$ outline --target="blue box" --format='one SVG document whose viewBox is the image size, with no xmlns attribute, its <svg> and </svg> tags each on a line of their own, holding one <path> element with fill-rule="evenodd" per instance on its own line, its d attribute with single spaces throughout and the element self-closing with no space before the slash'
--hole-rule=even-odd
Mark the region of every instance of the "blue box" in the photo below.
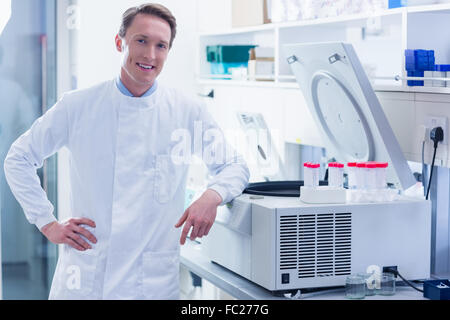
<svg viewBox="0 0 450 320">
<path fill-rule="evenodd" d="M 404 5 L 404 1 L 402 0 L 389 0 L 388 5 L 388 7 L 389 9 L 394 8 L 403 7 Z"/>
<path fill-rule="evenodd" d="M 434 71 L 435 63 L 434 50 L 426 50 L 420 49 L 416 50 L 408 49 L 405 52 L 405 67 L 407 71 Z"/>
<path fill-rule="evenodd" d="M 435 71 L 445 72 L 449 72 L 450 70 L 450 65 L 448 64 L 443 64 L 441 65 L 436 65 L 436 69 Z"/>
<path fill-rule="evenodd" d="M 449 280 L 443 280 L 433 280 L 425 281 L 423 287 L 423 291 L 424 297 L 425 297 L 432 300 L 450 300 L 450 284 Z"/>
<path fill-rule="evenodd" d="M 408 71 L 407 75 L 410 77 L 423 77 L 424 75 L 424 71 Z M 408 80 L 407 82 L 408 86 L 424 86 L 424 81 L 414 80 Z"/>
<path fill-rule="evenodd" d="M 415 64 L 415 60 L 416 60 L 414 56 L 412 55 L 406 55 L 405 58 L 406 64 Z"/>
<path fill-rule="evenodd" d="M 416 49 L 418 50 L 414 50 L 415 56 L 418 57 L 428 57 L 428 51 L 426 50 L 420 49 Z"/>
</svg>

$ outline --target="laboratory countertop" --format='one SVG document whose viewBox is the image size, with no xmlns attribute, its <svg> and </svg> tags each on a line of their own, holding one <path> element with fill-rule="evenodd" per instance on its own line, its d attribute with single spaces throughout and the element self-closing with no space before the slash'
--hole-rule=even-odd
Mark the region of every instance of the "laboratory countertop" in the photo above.
<svg viewBox="0 0 450 320">
<path fill-rule="evenodd" d="M 239 300 L 269 300 L 280 299 L 284 300 L 289 299 L 314 300 L 346 300 L 344 287 L 313 292 L 303 293 L 299 296 L 291 298 L 284 296 L 276 296 L 270 291 L 223 267 L 210 261 L 206 256 L 202 249 L 202 245 L 198 242 L 187 240 L 185 245 L 181 249 L 180 261 L 182 265 L 195 274 L 211 283 L 222 290 Z M 408 286 L 396 286 L 396 295 L 390 296 L 385 296 L 377 295 L 365 297 L 365 300 L 427 300 L 421 293 Z"/>
</svg>

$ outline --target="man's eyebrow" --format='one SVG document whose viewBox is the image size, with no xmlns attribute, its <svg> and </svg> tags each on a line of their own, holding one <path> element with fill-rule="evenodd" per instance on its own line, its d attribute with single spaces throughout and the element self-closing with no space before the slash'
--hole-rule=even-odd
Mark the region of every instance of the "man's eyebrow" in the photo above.
<svg viewBox="0 0 450 320">
<path fill-rule="evenodd" d="M 140 37 L 148 39 L 147 38 L 149 37 L 143 34 L 137 34 L 133 37 Z"/>
<path fill-rule="evenodd" d="M 135 37 L 141 37 L 145 39 L 147 39 L 150 37 L 144 34 L 138 34 L 133 37 L 137 38 Z M 170 43 L 167 41 L 163 40 L 159 40 L 160 42 L 165 44 L 167 45 Z"/>
</svg>

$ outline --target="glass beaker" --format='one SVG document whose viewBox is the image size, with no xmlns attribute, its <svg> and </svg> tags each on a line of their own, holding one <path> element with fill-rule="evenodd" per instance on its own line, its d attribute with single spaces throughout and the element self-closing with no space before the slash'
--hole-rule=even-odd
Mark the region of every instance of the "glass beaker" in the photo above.
<svg viewBox="0 0 450 320">
<path fill-rule="evenodd" d="M 346 298 L 351 299 L 364 299 L 364 298 L 366 294 L 366 281 L 364 277 L 357 275 L 351 275 L 346 277 Z"/>
<path fill-rule="evenodd" d="M 393 273 L 384 273 L 381 275 L 380 284 L 380 288 L 377 292 L 378 294 L 387 296 L 390 295 L 394 295 L 396 290 L 395 285 L 395 277 Z"/>
</svg>

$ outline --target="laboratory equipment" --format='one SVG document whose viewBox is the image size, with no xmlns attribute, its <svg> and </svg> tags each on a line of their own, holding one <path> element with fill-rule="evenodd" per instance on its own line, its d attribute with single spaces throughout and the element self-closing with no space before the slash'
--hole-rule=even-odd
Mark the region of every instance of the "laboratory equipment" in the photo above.
<svg viewBox="0 0 450 320">
<path fill-rule="evenodd" d="M 348 164 L 347 162 L 348 172 L 348 189 L 356 189 L 356 162 L 349 162 Z"/>
<path fill-rule="evenodd" d="M 377 184 L 376 175 L 377 164 L 374 162 L 367 162 L 365 165 L 366 186 L 367 190 L 373 190 L 377 188 Z"/>
<path fill-rule="evenodd" d="M 396 290 L 396 286 L 395 275 L 392 273 L 382 273 L 380 281 L 380 288 L 381 289 L 377 290 L 377 294 L 384 295 L 394 295 Z"/>
<path fill-rule="evenodd" d="M 313 176 L 314 174 L 312 170 L 311 165 L 309 162 L 305 162 L 307 163 L 304 163 L 304 186 L 307 187 L 313 187 L 314 185 L 314 178 Z"/>
<path fill-rule="evenodd" d="M 437 279 L 433 280 L 429 280 L 424 282 L 423 289 L 424 293 L 424 297 L 433 300 L 450 300 L 450 281 L 447 279 Z"/>
<path fill-rule="evenodd" d="M 340 163 L 334 162 L 328 164 L 329 168 L 329 179 L 328 177 L 329 185 L 330 187 L 341 188 L 343 188 L 344 170 L 343 172 L 344 165 Z"/>
<path fill-rule="evenodd" d="M 307 203 L 302 200 L 305 191 L 313 188 L 301 188 L 300 199 L 288 191 L 292 189 L 292 182 L 286 183 L 287 190 L 283 190 L 283 181 L 268 186 L 259 194 L 250 185 L 251 195 L 246 191 L 226 206 L 219 208 L 216 221 L 207 237 L 202 242 L 211 260 L 269 290 L 283 292 L 307 288 L 345 286 L 347 276 L 365 270 L 370 266 L 396 266 L 401 269 L 406 279 L 423 279 L 430 277 L 431 219 L 431 206 L 429 201 L 398 194 L 395 201 L 326 203 Z M 415 180 L 369 81 L 351 45 L 342 43 L 285 44 L 284 51 L 324 142 L 328 157 L 342 163 L 387 162 L 386 180 L 401 191 L 415 185 Z M 297 190 L 304 184 L 300 181 L 297 185 Z"/>
<path fill-rule="evenodd" d="M 365 278 L 359 275 L 351 275 L 346 277 L 346 290 L 345 292 L 346 298 L 351 299 L 364 299 L 366 295 L 366 282 Z"/>
<path fill-rule="evenodd" d="M 388 163 L 382 163 L 378 162 L 377 164 L 376 162 L 376 188 L 379 189 L 384 189 L 387 187 L 386 176 L 386 170 L 388 166 Z"/>
<path fill-rule="evenodd" d="M 372 296 L 376 294 L 376 278 L 374 274 L 375 273 L 358 273 L 357 275 L 363 278 L 365 283 L 365 296 Z"/>
<path fill-rule="evenodd" d="M 286 179 L 286 169 L 275 144 L 274 138 L 262 114 L 258 113 L 241 112 L 237 112 L 238 121 L 245 135 L 251 159 L 247 161 L 249 168 L 252 177 L 257 176 L 266 181 L 278 181 Z"/>
<path fill-rule="evenodd" d="M 231 73 L 230 68 L 247 68 L 250 54 L 250 49 L 255 48 L 255 45 L 216 45 L 212 46 L 207 46 L 206 50 L 207 60 L 210 64 L 211 70 L 211 74 L 217 74 L 230 75 Z"/>
<path fill-rule="evenodd" d="M 356 189 L 361 190 L 365 190 L 366 188 L 366 164 L 363 162 L 359 163 L 356 163 Z"/>
</svg>

